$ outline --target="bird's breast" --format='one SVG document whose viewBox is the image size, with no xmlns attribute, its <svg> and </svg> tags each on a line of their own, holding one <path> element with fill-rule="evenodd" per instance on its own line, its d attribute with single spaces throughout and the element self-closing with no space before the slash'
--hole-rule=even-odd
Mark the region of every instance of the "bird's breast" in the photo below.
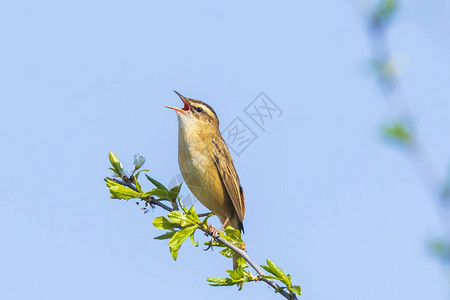
<svg viewBox="0 0 450 300">
<path fill-rule="evenodd" d="M 180 170 L 185 181 L 190 190 L 199 201 L 207 208 L 217 215 L 221 221 L 233 213 L 230 200 L 220 177 L 213 159 L 212 146 L 212 141 L 205 140 L 199 140 L 198 137 L 192 136 L 180 130 L 179 135 L 178 157 Z"/>
</svg>

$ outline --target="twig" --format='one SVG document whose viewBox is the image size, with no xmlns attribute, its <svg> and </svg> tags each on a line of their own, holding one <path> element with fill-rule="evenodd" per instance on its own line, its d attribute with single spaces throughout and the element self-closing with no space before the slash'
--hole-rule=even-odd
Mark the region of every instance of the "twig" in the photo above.
<svg viewBox="0 0 450 300">
<path fill-rule="evenodd" d="M 178 204 L 177 203 L 175 198 L 172 202 L 171 200 L 172 205 L 172 209 L 175 210 L 179 210 Z"/>
<path fill-rule="evenodd" d="M 202 213 L 198 214 L 198 217 L 205 217 L 211 214 L 214 214 L 211 212 L 207 212 L 209 213 Z"/>
<path fill-rule="evenodd" d="M 151 205 L 155 205 L 160 207 L 166 210 L 171 211 L 173 210 L 168 206 L 155 199 L 154 197 L 150 196 L 145 199 L 142 200 Z M 125 186 L 137 192 L 138 192 L 138 189 L 130 182 L 124 180 L 124 181 L 112 178 L 111 180 L 117 183 Z"/>
<path fill-rule="evenodd" d="M 135 191 L 138 192 L 138 190 L 132 183 L 125 179 L 126 180 L 122 180 L 124 181 L 118 179 L 112 178 L 109 179 L 115 182 L 130 188 Z"/>
<path fill-rule="evenodd" d="M 275 289 L 275 290 L 279 288 L 277 283 L 270 279 L 261 277 L 261 276 L 266 275 L 262 269 L 253 261 L 245 251 L 237 247 L 223 238 L 219 236 L 214 239 L 218 241 L 237 253 L 246 260 L 251 267 L 259 274 L 259 280 L 266 282 L 270 286 Z M 147 200 L 142 199 L 147 203 L 159 206 L 167 211 L 171 212 L 175 210 L 179 210 L 177 205 L 172 208 L 168 206 L 163 204 L 159 201 L 150 196 Z M 136 187 L 130 182 L 125 177 L 125 180 L 111 179 L 113 181 L 117 183 L 128 187 L 136 191 L 138 191 Z M 280 293 L 282 295 L 287 299 L 291 300 L 298 299 L 295 294 L 288 294 L 285 290 L 281 290 Z M 212 237 L 212 231 L 199 227 L 203 231 L 208 235 Z"/>
</svg>

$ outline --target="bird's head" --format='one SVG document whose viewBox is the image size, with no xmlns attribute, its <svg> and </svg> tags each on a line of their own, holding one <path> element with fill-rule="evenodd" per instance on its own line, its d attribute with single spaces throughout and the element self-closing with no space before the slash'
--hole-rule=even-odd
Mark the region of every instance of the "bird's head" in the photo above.
<svg viewBox="0 0 450 300">
<path fill-rule="evenodd" d="M 219 121 L 217 115 L 211 106 L 201 101 L 194 99 L 185 97 L 176 91 L 174 91 L 180 98 L 184 104 L 183 108 L 178 108 L 170 106 L 165 106 L 174 110 L 177 114 L 178 120 L 181 127 L 186 130 L 200 130 L 204 132 L 211 130 L 218 130 L 219 126 Z"/>
</svg>

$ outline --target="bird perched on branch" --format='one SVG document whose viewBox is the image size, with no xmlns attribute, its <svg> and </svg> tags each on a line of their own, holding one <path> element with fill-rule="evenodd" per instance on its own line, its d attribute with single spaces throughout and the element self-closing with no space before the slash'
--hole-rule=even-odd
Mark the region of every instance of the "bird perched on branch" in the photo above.
<svg viewBox="0 0 450 300">
<path fill-rule="evenodd" d="M 197 199 L 217 216 L 222 223 L 222 227 L 217 234 L 228 225 L 243 232 L 243 223 L 245 212 L 244 192 L 242 188 L 229 151 L 219 129 L 219 121 L 217 115 L 211 106 L 201 101 L 185 97 L 175 91 L 184 104 L 183 108 L 167 106 L 177 112 L 178 122 L 178 162 L 183 177 L 188 187 Z M 233 257 L 233 267 L 237 268 L 236 253 Z"/>
</svg>

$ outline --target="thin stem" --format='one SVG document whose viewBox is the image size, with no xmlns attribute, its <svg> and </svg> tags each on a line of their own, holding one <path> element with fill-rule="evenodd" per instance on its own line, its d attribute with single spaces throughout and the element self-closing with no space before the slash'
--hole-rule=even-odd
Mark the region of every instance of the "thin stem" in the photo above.
<svg viewBox="0 0 450 300">
<path fill-rule="evenodd" d="M 172 205 L 172 210 L 179 210 L 178 204 L 177 204 L 176 200 L 172 200 L 174 201 L 171 201 Z"/>
<path fill-rule="evenodd" d="M 152 197 L 150 197 L 146 202 L 152 205 L 155 205 L 160 207 L 166 210 L 171 211 L 173 210 L 168 206 L 155 199 Z"/>
<path fill-rule="evenodd" d="M 198 214 L 198 216 L 199 218 L 208 216 L 209 215 L 214 213 L 210 212 L 207 212 L 209 213 L 202 213 Z"/>
</svg>

